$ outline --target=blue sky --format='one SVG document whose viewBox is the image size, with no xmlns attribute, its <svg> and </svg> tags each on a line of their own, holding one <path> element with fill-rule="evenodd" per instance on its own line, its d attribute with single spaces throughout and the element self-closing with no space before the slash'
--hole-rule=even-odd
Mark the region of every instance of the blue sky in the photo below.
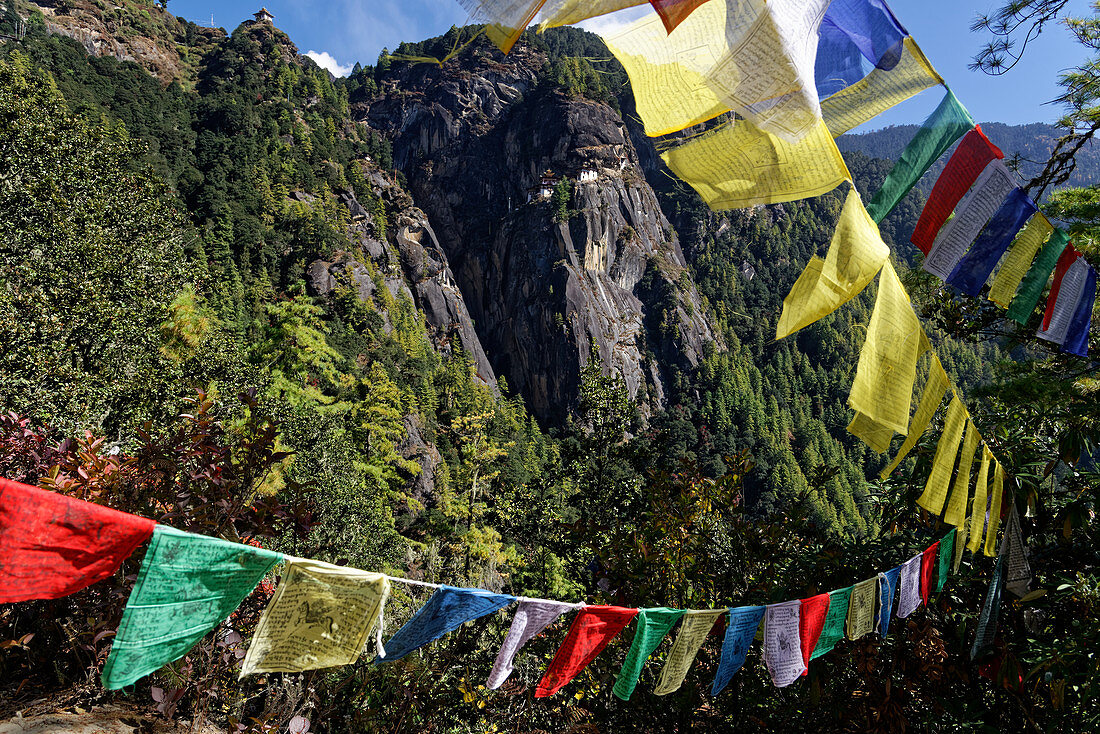
<svg viewBox="0 0 1100 734">
<path fill-rule="evenodd" d="M 968 30 L 975 13 L 997 7 L 997 0 L 893 0 L 891 7 L 976 120 L 1012 123 L 1052 121 L 1060 115 L 1057 106 L 1043 104 L 1057 95 L 1056 74 L 1081 62 L 1086 54 L 1063 27 L 1051 28 L 1034 43 L 1021 63 L 1005 76 L 993 78 L 966 68 L 984 38 Z M 252 15 L 263 1 L 276 16 L 276 25 L 288 33 L 303 53 L 329 54 L 324 65 L 350 67 L 356 62 L 373 63 L 384 46 L 393 49 L 401 40 L 419 40 L 445 32 L 452 24 L 465 24 L 468 14 L 453 0 L 170 0 L 171 12 L 207 26 L 213 13 L 214 25 L 231 29 Z M 872 121 L 867 128 L 921 121 L 940 99 L 932 89 Z M 596 22 L 604 27 L 630 19 L 637 9 L 606 17 Z M 1074 13 L 1088 14 L 1087 0 L 1070 0 Z"/>
</svg>

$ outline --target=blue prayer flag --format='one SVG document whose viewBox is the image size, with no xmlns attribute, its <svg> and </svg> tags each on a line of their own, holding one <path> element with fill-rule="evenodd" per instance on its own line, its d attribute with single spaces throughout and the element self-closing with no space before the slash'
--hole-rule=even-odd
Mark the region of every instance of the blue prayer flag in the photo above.
<svg viewBox="0 0 1100 734">
<path fill-rule="evenodd" d="M 743 665 L 765 611 L 765 606 L 751 606 L 730 609 L 728 622 L 718 670 L 711 691 L 712 695 L 716 695 L 726 687 L 734 675 Z"/>
<path fill-rule="evenodd" d="M 1088 340 L 1091 324 L 1091 319 L 1097 288 L 1097 275 L 1090 265 L 1086 278 L 1086 284 L 1079 303 L 1071 321 L 1063 347 L 1063 351 L 1082 357 L 1088 357 Z"/>
<path fill-rule="evenodd" d="M 458 588 L 444 585 L 439 588 L 418 612 L 385 644 L 386 655 L 376 657 L 375 663 L 397 660 L 452 631 L 465 623 L 496 611 L 516 601 L 516 597 L 491 593 L 480 589 Z"/>
<path fill-rule="evenodd" d="M 879 600 L 878 631 L 882 637 L 886 637 L 888 630 L 893 610 L 893 601 L 901 569 L 900 565 L 890 570 L 879 574 Z"/>
<path fill-rule="evenodd" d="M 1037 212 L 1037 207 L 1022 189 L 1016 187 L 1007 197 L 969 250 L 950 273 L 946 282 L 971 297 L 977 296 L 988 279 L 994 268 L 1017 234 L 1031 216 Z"/>
<path fill-rule="evenodd" d="M 819 97 L 825 98 L 861 80 L 866 74 L 863 58 L 872 66 L 889 70 L 900 60 L 902 41 L 908 34 L 882 0 L 833 0 L 825 14 L 820 28 L 815 67 L 815 79 Z"/>
</svg>

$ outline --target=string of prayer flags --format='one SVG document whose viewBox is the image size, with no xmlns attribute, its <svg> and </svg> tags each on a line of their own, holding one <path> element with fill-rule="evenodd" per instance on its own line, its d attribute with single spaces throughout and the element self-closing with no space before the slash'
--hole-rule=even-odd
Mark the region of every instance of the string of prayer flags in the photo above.
<svg viewBox="0 0 1100 734">
<path fill-rule="evenodd" d="M 954 395 L 948 408 L 943 427 L 924 492 L 917 500 L 917 504 L 935 515 L 939 515 L 946 501 L 952 474 L 962 437 L 964 423 L 967 419 L 966 409 L 958 396 Z"/>
<path fill-rule="evenodd" d="M 639 610 L 613 606 L 598 606 L 590 605 L 580 609 L 573 622 L 566 637 L 537 687 L 534 697 L 543 698 L 551 696 L 563 687 L 598 656 L 607 646 L 637 614 Z"/>
<path fill-rule="evenodd" d="M 1032 314 L 1046 285 L 1058 262 L 1069 243 L 1068 234 L 1057 228 L 1041 248 L 1032 265 L 1023 278 L 1014 298 L 1008 308 L 1007 317 L 1022 325 L 1026 323 Z"/>
<path fill-rule="evenodd" d="M 854 585 L 850 597 L 847 622 L 847 635 L 850 640 L 856 640 L 873 631 L 875 623 L 874 615 L 878 580 L 877 576 Z"/>
<path fill-rule="evenodd" d="M 904 434 L 908 432 L 910 407 L 918 360 L 930 345 L 893 266 L 887 261 L 880 272 L 878 293 L 848 401 L 850 407 L 872 424 L 890 432 Z M 863 439 L 880 454 L 886 448 L 880 441 Z M 857 432 L 860 424 L 855 423 L 848 429 L 862 439 L 868 431 Z"/>
<path fill-rule="evenodd" d="M 381 644 L 381 618 L 390 587 L 389 578 L 382 574 L 366 572 L 316 561 L 295 558 L 288 560 L 281 581 L 260 620 L 242 666 L 240 677 L 259 672 L 298 672 L 355 663 L 366 645 L 372 628 L 378 630 L 377 644 Z"/>
<path fill-rule="evenodd" d="M 1004 486 L 1004 470 L 1000 463 L 994 459 L 995 465 L 993 479 L 993 487 L 991 491 L 991 499 L 989 513 L 989 519 L 986 525 L 986 530 L 984 550 L 985 555 L 994 556 L 994 548 L 1000 523 L 1001 510 Z"/>
<path fill-rule="evenodd" d="M 810 660 L 815 659 L 831 651 L 844 637 L 850 598 L 854 587 L 850 586 L 830 592 L 827 611 L 819 636 L 810 656 Z"/>
<path fill-rule="evenodd" d="M 897 56 L 889 67 L 875 68 L 863 79 L 821 100 L 820 104 L 822 117 L 831 134 L 837 137 L 861 125 L 928 88 L 942 84 L 943 80 L 931 65 L 913 38 L 907 37 L 887 55 Z"/>
<path fill-rule="evenodd" d="M 155 522 L 50 491 L 0 478 L 0 604 L 39 599 L 57 599 L 74 593 L 113 574 L 133 551 L 153 534 Z"/>
<path fill-rule="evenodd" d="M 881 479 L 886 479 L 908 454 L 924 433 L 938 409 L 951 383 L 937 355 L 932 351 L 928 377 L 920 401 L 911 421 L 906 438 L 893 460 L 880 474 Z"/>
<path fill-rule="evenodd" d="M 991 653 L 996 633 L 1003 592 L 1004 575 L 1003 560 L 1003 547 L 1002 552 L 998 554 L 995 566 L 979 617 L 975 638 L 971 650 L 971 661 Z"/>
<path fill-rule="evenodd" d="M 560 602 L 524 599 L 519 603 L 513 617 L 513 621 L 497 656 L 485 686 L 490 690 L 498 689 L 513 672 L 514 660 L 520 649 L 529 641 L 540 634 L 566 612 L 577 609 L 579 605 Z"/>
<path fill-rule="evenodd" d="M 902 569 L 901 565 L 878 575 L 879 608 L 876 627 L 880 635 L 885 638 L 887 634 L 893 612 L 893 601 L 898 585 L 899 577 Z"/>
<path fill-rule="evenodd" d="M 973 461 L 981 439 L 976 426 L 972 419 L 967 419 L 966 429 L 953 490 L 945 506 L 943 521 L 949 525 L 957 526 L 965 520 L 971 472 Z"/>
<path fill-rule="evenodd" d="M 903 151 L 899 159 L 886 178 L 882 186 L 869 203 L 868 210 L 874 220 L 879 223 L 890 213 L 936 160 L 956 141 L 976 124 L 948 87 L 944 98 Z"/>
<path fill-rule="evenodd" d="M 926 607 L 929 603 L 933 585 L 933 577 L 938 569 L 940 541 L 938 541 L 921 553 L 920 575 L 920 591 L 922 602 Z"/>
<path fill-rule="evenodd" d="M 987 138 L 979 125 L 975 125 L 962 139 L 932 188 L 910 239 L 911 243 L 927 255 L 937 234 L 963 197 L 990 162 L 1004 157 L 1003 152 Z"/>
<path fill-rule="evenodd" d="M 1015 176 L 1000 160 L 994 160 L 984 170 L 956 208 L 954 217 L 939 231 L 922 267 L 942 280 L 946 281 L 967 250 L 1003 203 L 1010 192 L 1016 187 Z"/>
<path fill-rule="evenodd" d="M 937 593 L 942 591 L 945 585 L 947 578 L 951 572 L 951 565 L 954 554 L 956 539 L 958 534 L 957 529 L 953 528 L 938 544 L 937 568 L 937 579 L 935 589 Z"/>
<path fill-rule="evenodd" d="M 1038 337 L 1062 346 L 1066 340 L 1071 323 L 1084 294 L 1090 268 L 1083 258 L 1077 257 L 1058 277 L 1048 299 L 1042 328 L 1036 333 Z"/>
<path fill-rule="evenodd" d="M 694 11 L 707 0 L 650 0 L 651 4 L 659 15 L 669 34 Z"/>
<path fill-rule="evenodd" d="M 783 310 L 777 325 L 776 339 L 782 339 L 828 315 L 860 293 L 872 280 L 889 256 L 889 249 L 882 240 L 877 226 L 867 213 L 854 186 L 849 191 L 837 222 L 829 249 L 824 260 L 816 256 L 811 259 L 783 302 Z"/>
<path fill-rule="evenodd" d="M 1093 268 L 1089 267 L 1087 272 L 1085 289 L 1069 327 L 1066 339 L 1063 344 L 1063 351 L 1082 357 L 1088 357 L 1088 339 L 1091 326 L 1091 320 L 1096 298 L 1097 280 L 1097 273 Z"/>
<path fill-rule="evenodd" d="M 906 618 L 919 607 L 921 602 L 920 587 L 921 567 L 922 555 L 918 554 L 903 564 L 901 568 L 899 586 L 899 596 L 897 614 L 898 618 Z"/>
<path fill-rule="evenodd" d="M 807 668 L 802 656 L 800 638 L 800 600 L 793 600 L 767 606 L 764 618 L 764 659 L 773 684 L 777 687 L 786 687 L 799 678 Z"/>
<path fill-rule="evenodd" d="M 660 696 L 667 695 L 679 689 L 686 677 L 687 673 L 699 650 L 718 620 L 727 612 L 727 608 L 704 610 L 689 610 L 684 614 L 679 631 L 662 669 L 654 694 Z"/>
<path fill-rule="evenodd" d="M 134 587 L 129 598 L 102 676 L 104 687 L 110 690 L 122 688 L 182 657 L 211 630 L 229 617 L 283 556 L 273 551 L 180 531 L 157 524 Z"/>
<path fill-rule="evenodd" d="M 1029 593 L 1032 576 L 1030 566 L 1027 559 L 1026 547 L 1024 543 L 1016 503 L 1012 502 L 1006 522 L 1004 535 L 1002 541 L 1004 548 L 1005 568 L 1005 587 L 1017 597 L 1022 598 Z"/>
<path fill-rule="evenodd" d="M 970 525 L 972 529 L 969 547 L 971 553 L 979 552 L 982 542 L 987 510 L 989 470 L 992 453 L 988 446 L 982 444 L 982 458 L 976 482 L 975 494 L 971 508 Z"/>
<path fill-rule="evenodd" d="M 663 607 L 638 609 L 634 638 L 613 688 L 614 695 L 623 700 L 629 700 L 636 686 L 643 667 L 650 656 L 657 648 L 675 624 L 685 615 L 685 611 Z"/>
<path fill-rule="evenodd" d="M 977 239 L 948 276 L 946 282 L 971 297 L 977 296 L 1016 235 L 1030 218 L 1038 212 L 1037 207 L 1022 189 L 1017 187 L 1012 190 Z"/>
<path fill-rule="evenodd" d="M 765 606 L 748 606 L 730 609 L 718 670 L 710 693 L 716 697 L 728 684 L 731 679 L 743 666 L 749 649 L 755 637 L 756 632 L 765 613 Z"/>
<path fill-rule="evenodd" d="M 1037 252 L 1044 243 L 1054 233 L 1054 227 L 1042 213 L 1036 213 L 1018 235 L 1008 251 L 990 287 L 988 299 L 1004 308 L 1008 308 L 1012 301 Z"/>
<path fill-rule="evenodd" d="M 830 607 L 831 596 L 828 592 L 801 600 L 799 623 L 799 631 L 802 657 L 804 666 L 808 665 L 819 642 Z"/>
<path fill-rule="evenodd" d="M 721 210 L 792 201 L 825 194 L 851 178 L 843 159 L 822 121 L 797 143 L 790 143 L 760 129 L 747 120 L 726 121 L 717 127 L 663 153 L 661 157 L 675 174 L 694 189 L 712 210 Z"/>
<path fill-rule="evenodd" d="M 381 654 L 375 659 L 375 663 L 399 660 L 414 651 L 442 637 L 465 623 L 492 613 L 516 601 L 514 596 L 493 593 L 479 589 L 454 587 L 442 585 L 433 594 L 425 604 L 385 644 L 385 655 Z"/>
</svg>

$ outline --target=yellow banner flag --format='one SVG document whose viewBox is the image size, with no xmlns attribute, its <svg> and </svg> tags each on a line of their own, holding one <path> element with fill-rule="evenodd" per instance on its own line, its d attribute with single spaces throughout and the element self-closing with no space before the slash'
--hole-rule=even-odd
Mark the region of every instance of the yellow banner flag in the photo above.
<svg viewBox="0 0 1100 734">
<path fill-rule="evenodd" d="M 381 616 L 389 591 L 389 579 L 383 574 L 366 572 L 305 559 L 293 559 L 288 562 L 280 584 L 260 619 L 243 665 L 240 677 L 259 672 L 295 672 L 350 664 L 356 661 L 367 643 L 371 629 L 377 626 L 381 635 Z"/>
<path fill-rule="evenodd" d="M 662 154 L 662 158 L 676 175 L 695 189 L 711 209 L 720 210 L 799 200 L 826 193 L 850 178 L 847 167 L 824 123 L 819 121 L 814 130 L 797 143 L 792 144 L 759 129 L 744 119 L 726 123 Z"/>
<path fill-rule="evenodd" d="M 950 385 L 950 381 L 936 354 L 932 351 L 929 373 L 920 402 L 910 424 L 907 436 L 894 459 L 880 474 L 881 479 L 886 479 L 896 468 L 921 438 L 939 407 Z"/>
<path fill-rule="evenodd" d="M 930 345 L 893 266 L 887 260 L 880 271 L 878 293 L 848 400 L 849 406 L 881 426 L 903 435 L 908 433 L 911 402 L 918 360 Z"/>
<path fill-rule="evenodd" d="M 968 532 L 972 521 L 968 519 L 961 525 L 957 528 L 957 532 L 954 549 L 953 570 L 953 574 L 958 574 L 963 554 L 964 547 L 966 544 Z"/>
<path fill-rule="evenodd" d="M 1042 213 L 1035 213 L 1018 235 L 1009 250 L 991 285 L 988 299 L 1004 308 L 1008 308 L 1012 301 L 1021 282 L 1028 271 L 1039 249 L 1054 231 L 1054 227 Z"/>
<path fill-rule="evenodd" d="M 728 612 L 727 608 L 707 610 L 688 610 L 683 616 L 679 632 L 667 657 L 654 692 L 655 695 L 662 696 L 674 692 L 680 688 L 695 657 L 718 619 Z"/>
<path fill-rule="evenodd" d="M 985 556 L 996 556 L 996 540 L 999 527 L 1004 485 L 1004 471 L 1000 463 L 994 459 L 995 465 L 989 512 L 989 518 L 986 530 L 984 549 Z"/>
<path fill-rule="evenodd" d="M 951 478 L 962 437 L 963 427 L 967 417 L 966 409 L 958 396 L 954 395 L 947 412 L 928 480 L 924 492 L 917 500 L 917 504 L 937 516 L 941 512 L 946 501 Z"/>
<path fill-rule="evenodd" d="M 877 226 L 866 211 L 854 185 L 849 192 L 841 212 L 825 260 L 813 257 L 784 300 L 783 310 L 777 326 L 776 339 L 781 339 L 828 315 L 860 293 L 874 277 L 889 256 L 890 250 L 882 240 Z"/>
<path fill-rule="evenodd" d="M 851 434 L 859 439 L 877 454 L 885 453 L 889 448 L 894 435 L 893 428 L 884 426 L 865 414 L 856 412 L 847 429 Z"/>
<path fill-rule="evenodd" d="M 551 27 L 576 24 L 584 20 L 631 7 L 647 4 L 648 0 L 547 0 L 542 9 L 539 19 L 539 31 Z"/>
<path fill-rule="evenodd" d="M 814 64 L 819 26 L 830 0 L 716 0 L 700 5 L 669 34 L 659 15 L 651 14 L 604 41 L 629 75 L 638 113 L 650 137 L 673 133 L 733 110 L 767 132 L 795 141 L 814 129 L 821 116 L 814 78 Z"/>
<path fill-rule="evenodd" d="M 847 618 L 847 635 L 849 639 L 855 640 L 860 638 L 874 630 L 874 616 L 878 581 L 877 577 L 857 583 L 853 587 L 849 602 Z"/>
<path fill-rule="evenodd" d="M 967 502 L 969 495 L 970 476 L 975 454 L 981 439 L 975 424 L 971 418 L 967 423 L 964 441 L 956 479 L 950 498 L 947 503 L 943 520 L 950 525 L 957 526 L 962 523 L 966 516 Z"/>
<path fill-rule="evenodd" d="M 982 458 L 976 482 L 975 494 L 971 509 L 969 524 L 974 530 L 971 534 L 968 548 L 971 553 L 978 553 L 981 547 L 986 516 L 988 493 L 989 465 L 992 453 L 988 446 L 983 443 L 982 448 Z"/>
<path fill-rule="evenodd" d="M 832 134 L 837 137 L 860 125 L 926 89 L 944 82 L 911 37 L 905 37 L 900 60 L 891 69 L 875 68 L 864 79 L 836 93 L 821 101 L 822 116 Z"/>
</svg>

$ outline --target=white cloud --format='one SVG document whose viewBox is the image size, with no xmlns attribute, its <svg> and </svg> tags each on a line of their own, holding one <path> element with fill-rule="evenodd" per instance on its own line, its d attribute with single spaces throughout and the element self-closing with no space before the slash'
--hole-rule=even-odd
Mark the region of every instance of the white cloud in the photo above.
<svg viewBox="0 0 1100 734">
<path fill-rule="evenodd" d="M 316 52 L 310 49 L 305 55 L 314 61 L 322 68 L 327 70 L 335 76 L 340 77 L 347 77 L 352 71 L 354 66 L 348 65 L 341 65 L 329 52 Z"/>
<path fill-rule="evenodd" d="M 652 7 L 647 4 L 640 7 L 627 9 L 589 19 L 578 24 L 582 28 L 592 33 L 605 37 L 612 37 L 643 17 L 653 12 Z"/>
</svg>

